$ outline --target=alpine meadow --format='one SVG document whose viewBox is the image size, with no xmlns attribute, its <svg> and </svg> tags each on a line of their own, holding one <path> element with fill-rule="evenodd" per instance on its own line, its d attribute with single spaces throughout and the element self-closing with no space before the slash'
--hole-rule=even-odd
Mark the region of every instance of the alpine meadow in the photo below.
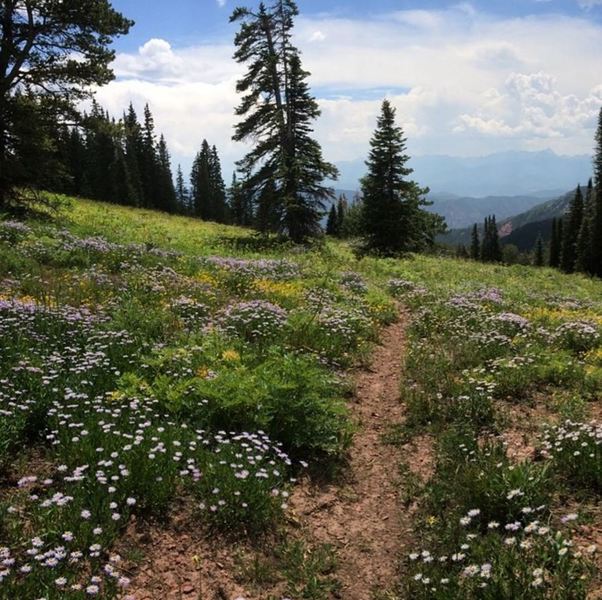
<svg viewBox="0 0 602 600">
<path fill-rule="evenodd" d="M 0 0 L 0 600 L 601 600 L 602 585 L 602 0 L 448 1 L 277 0 L 144 2 L 140 0 Z"/>
</svg>

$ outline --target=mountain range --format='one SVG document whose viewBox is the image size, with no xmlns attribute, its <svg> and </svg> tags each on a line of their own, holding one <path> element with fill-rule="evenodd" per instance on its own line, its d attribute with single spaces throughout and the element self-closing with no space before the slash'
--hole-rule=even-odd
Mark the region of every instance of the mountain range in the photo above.
<svg viewBox="0 0 602 600">
<path fill-rule="evenodd" d="M 433 194 L 452 193 L 461 197 L 514 196 L 530 196 L 544 190 L 556 191 L 574 189 L 578 183 L 585 184 L 591 175 L 592 169 L 591 155 L 558 155 L 549 150 L 535 152 L 521 151 L 510 151 L 475 157 L 460 157 L 441 155 L 416 156 L 410 159 L 407 165 L 414 169 L 413 177 L 421 186 L 428 186 Z M 358 190 L 360 179 L 367 171 L 363 159 L 349 161 L 340 161 L 336 164 L 340 172 L 338 187 Z"/>
<path fill-rule="evenodd" d="M 537 238 L 541 234 L 545 242 L 550 238 L 552 219 L 563 216 L 567 210 L 574 192 L 570 192 L 536 205 L 527 210 L 513 216 L 497 221 L 500 240 L 503 244 L 514 244 L 522 251 L 530 251 L 533 247 Z M 468 246 L 471 240 L 472 226 L 459 229 L 455 229 L 439 237 L 438 241 L 447 245 L 454 246 L 461 244 Z M 478 221 L 478 227 L 481 234 L 483 225 Z"/>
</svg>

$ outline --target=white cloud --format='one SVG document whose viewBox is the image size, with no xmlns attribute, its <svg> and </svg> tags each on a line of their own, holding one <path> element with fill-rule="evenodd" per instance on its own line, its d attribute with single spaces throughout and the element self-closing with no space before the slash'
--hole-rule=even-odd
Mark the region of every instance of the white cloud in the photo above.
<svg viewBox="0 0 602 600">
<path fill-rule="evenodd" d="M 588 9 L 590 9 L 596 6 L 602 6 L 602 0 L 577 0 L 579 5 L 583 8 Z"/>
<path fill-rule="evenodd" d="M 220 7 L 224 7 L 226 4 L 227 0 L 217 0 L 217 3 Z"/>
<path fill-rule="evenodd" d="M 602 42 L 602 26 L 591 20 L 557 15 L 519 18 L 493 19 L 465 3 L 446 10 L 399 11 L 362 20 L 326 16 L 298 18 L 295 36 L 323 112 L 315 130 L 329 160 L 345 160 L 364 156 L 382 98 L 386 93 L 395 105 L 409 139 L 409 153 L 481 154 L 502 149 L 536 149 L 549 147 L 564 154 L 589 152 L 592 145 L 592 116 L 602 102 L 602 64 L 598 58 Z M 174 49 L 167 40 L 151 39 L 135 53 L 118 55 L 115 65 L 118 80 L 99 91 L 99 99 L 113 112 L 121 111 L 131 97 L 138 108 L 150 102 L 158 128 L 165 133 L 176 160 L 189 161 L 204 137 L 218 146 L 228 169 L 244 149 L 231 141 L 236 103 L 235 82 L 244 69 L 232 60 L 233 47 L 230 40 Z"/>
</svg>

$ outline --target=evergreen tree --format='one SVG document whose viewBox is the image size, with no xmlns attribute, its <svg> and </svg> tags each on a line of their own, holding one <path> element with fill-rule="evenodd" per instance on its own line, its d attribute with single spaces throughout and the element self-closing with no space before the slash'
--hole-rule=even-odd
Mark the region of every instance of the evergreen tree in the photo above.
<svg viewBox="0 0 602 600">
<path fill-rule="evenodd" d="M 154 121 L 149 105 L 147 103 L 144 108 L 144 123 L 142 129 L 141 153 L 139 159 L 140 174 L 143 194 L 143 206 L 147 208 L 154 208 L 159 206 L 157 185 L 158 175 L 158 157 L 155 132 Z"/>
<path fill-rule="evenodd" d="M 214 221 L 225 224 L 228 220 L 227 215 L 228 210 L 227 203 L 226 187 L 222 176 L 221 165 L 217 150 L 215 144 L 211 149 L 208 166 L 209 172 L 210 200 L 211 213 L 209 218 Z"/>
<path fill-rule="evenodd" d="M 156 208 L 168 212 L 176 212 L 177 206 L 176 192 L 174 187 L 170 156 L 164 136 L 161 134 L 158 146 L 158 155 L 156 181 Z"/>
<path fill-rule="evenodd" d="M 601 107 L 595 138 L 596 143 L 594 157 L 594 177 L 595 189 L 591 221 L 591 229 L 590 233 L 591 247 L 591 270 L 594 275 L 602 278 L 602 109 Z"/>
<path fill-rule="evenodd" d="M 337 235 L 341 236 L 343 231 L 343 227 L 348 209 L 348 203 L 345 195 L 341 194 L 337 202 L 337 221 L 338 233 Z"/>
<path fill-rule="evenodd" d="M 540 232 L 537 238 L 534 250 L 534 265 L 540 267 L 544 266 L 544 250 L 543 239 Z"/>
<path fill-rule="evenodd" d="M 201 149 L 196 156 L 192 166 L 191 177 L 191 194 L 192 210 L 194 215 L 204 220 L 208 220 L 212 214 L 211 199 L 210 170 L 210 157 L 211 151 L 208 142 L 204 139 L 202 142 Z"/>
<path fill-rule="evenodd" d="M 175 189 L 177 208 L 178 206 L 178 212 L 185 214 L 189 213 L 189 193 L 184 181 L 183 173 L 180 164 L 178 164 Z"/>
<path fill-rule="evenodd" d="M 471 239 L 470 258 L 474 260 L 480 260 L 480 242 L 478 228 L 477 224 L 475 223 L 472 230 Z"/>
<path fill-rule="evenodd" d="M 480 257 L 483 262 L 500 262 L 502 259 L 502 252 L 499 241 L 499 234 L 497 228 L 495 214 L 486 218 L 484 222 L 484 229 L 483 238 L 480 251 Z"/>
<path fill-rule="evenodd" d="M 577 242 L 582 223 L 584 210 L 583 197 L 580 186 L 578 186 L 570 205 L 569 210 L 564 220 L 560 267 L 565 273 L 571 273 L 575 270 L 577 255 Z"/>
<path fill-rule="evenodd" d="M 142 130 L 132 103 L 130 102 L 127 113 L 123 115 L 124 133 L 125 159 L 131 183 L 131 191 L 130 196 L 131 204 L 135 206 L 146 206 L 142 184 L 140 168 L 140 164 L 143 159 L 143 151 Z"/>
<path fill-rule="evenodd" d="M 408 251 L 418 251 L 433 243 L 434 237 L 442 228 L 442 217 L 427 212 L 420 207 L 427 205 L 424 196 L 428 191 L 407 178 L 413 171 L 405 165 L 410 157 L 405 153 L 406 143 L 402 130 L 395 122 L 395 110 L 388 100 L 384 100 L 375 132 L 371 140 L 371 150 L 367 161 L 368 173 L 362 180 L 363 206 L 363 238 L 364 250 L 384 255 L 393 255 Z"/>
<path fill-rule="evenodd" d="M 238 164 L 241 169 L 250 173 L 244 184 L 249 194 L 259 201 L 265 188 L 269 187 L 266 197 L 270 197 L 274 189 L 281 208 L 280 228 L 297 243 L 320 232 L 319 221 L 324 210 L 324 201 L 332 195 L 332 190 L 321 183 L 325 178 L 336 179 L 337 169 L 323 159 L 320 145 L 311 137 L 313 121 L 321 114 L 317 103 L 310 93 L 307 83 L 308 73 L 302 68 L 299 53 L 291 41 L 294 19 L 299 12 L 294 0 L 277 0 L 268 8 L 261 2 L 257 13 L 245 8 L 237 8 L 232 15 L 231 22 L 240 22 L 240 29 L 235 39 L 235 60 L 248 66 L 247 74 L 237 83 L 237 91 L 244 96 L 235 114 L 242 118 L 237 125 L 233 138 L 237 141 L 254 140 L 254 147 Z"/>
<path fill-rule="evenodd" d="M 548 263 L 550 267 L 557 268 L 560 266 L 561 244 L 562 236 L 562 219 L 558 219 L 554 218 L 552 221 L 551 240 L 550 242 L 549 259 Z"/>
<path fill-rule="evenodd" d="M 575 271 L 593 274 L 592 253 L 592 222 L 594 217 L 595 203 L 593 184 L 591 177 L 587 187 L 581 224 L 577 237 L 576 250 Z"/>
<path fill-rule="evenodd" d="M 457 246 L 456 251 L 456 257 L 462 259 L 466 259 L 470 258 L 469 252 L 468 251 L 466 247 L 462 244 L 461 244 Z"/>
<path fill-rule="evenodd" d="M 0 3 L 0 209 L 11 199 L 19 200 L 17 186 L 29 185 L 33 171 L 23 168 L 24 160 L 39 172 L 45 168 L 45 177 L 54 177 L 52 163 L 56 158 L 55 149 L 48 146 L 50 138 L 46 128 L 32 127 L 32 116 L 48 123 L 73 117 L 73 106 L 79 101 L 90 96 L 92 87 L 108 83 L 114 77 L 110 66 L 115 54 L 109 47 L 114 38 L 127 33 L 132 23 L 115 10 L 107 0 L 72 0 L 65 2 L 42 0 L 11 0 Z M 28 104 L 23 103 L 25 95 L 29 97 Z"/>
<path fill-rule="evenodd" d="M 337 236 L 340 231 L 339 223 L 339 219 L 336 205 L 332 203 L 329 213 L 326 226 L 326 235 Z"/>
<path fill-rule="evenodd" d="M 264 234 L 280 232 L 280 222 L 282 218 L 282 208 L 279 201 L 277 191 L 274 183 L 270 180 L 262 190 L 257 202 L 256 219 L 255 225 L 258 231 Z"/>
</svg>

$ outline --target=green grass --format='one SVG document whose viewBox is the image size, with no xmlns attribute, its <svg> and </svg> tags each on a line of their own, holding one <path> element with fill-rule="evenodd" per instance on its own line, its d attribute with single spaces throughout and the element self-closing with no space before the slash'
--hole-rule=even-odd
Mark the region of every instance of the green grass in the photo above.
<svg viewBox="0 0 602 600">
<path fill-rule="evenodd" d="M 30 219 L 25 225 L 0 222 L 0 408 L 0 527 L 6 571 L 0 582 L 0 598 L 80 599 L 91 585 L 99 597 L 115 598 L 122 573 L 109 557 L 131 518 L 150 520 L 168 516 L 175 498 L 186 498 L 200 528 L 229 538 L 263 539 L 276 531 L 285 536 L 289 495 L 303 473 L 335 473 L 343 463 L 354 431 L 345 400 L 352 386 L 346 370 L 368 360 L 380 328 L 396 318 L 398 303 L 410 310 L 402 393 L 407 409 L 406 423 L 386 436 L 389 443 L 404 444 L 418 433 L 429 432 L 435 441 L 435 464 L 430 481 L 417 481 L 406 464 L 391 467 L 405 475 L 404 503 L 420 502 L 413 537 L 434 556 L 463 553 L 467 558 L 452 563 L 408 560 L 397 583 L 402 598 L 584 598 L 589 565 L 586 552 L 569 546 L 574 520 L 558 521 L 564 505 L 599 492 L 602 466 L 599 450 L 575 454 L 580 443 L 593 443 L 597 430 L 582 425 L 602 392 L 602 282 L 548 269 L 488 265 L 435 256 L 413 256 L 402 259 L 356 259 L 348 243 L 324 239 L 305 249 L 257 236 L 250 231 L 142 210 L 72 199 L 57 219 Z M 328 598 L 337 592 L 336 561 L 331 549 L 287 539 L 275 552 L 243 564 L 245 576 L 261 589 L 283 584 L 290 598 Z M 541 411 L 529 427 L 537 459 L 513 460 L 500 439 L 506 428 L 517 427 L 511 415 L 516 408 Z M 448 588 L 424 584 L 450 571 L 453 580 Z M 526 532 L 529 525 L 547 530 L 534 543 Z M 515 546 L 504 525 L 521 523 Z M 43 461 L 15 461 L 23 456 L 44 456 Z M 56 550 L 41 562 L 30 557 Z M 561 450 L 549 450 L 560 436 Z"/>
</svg>

